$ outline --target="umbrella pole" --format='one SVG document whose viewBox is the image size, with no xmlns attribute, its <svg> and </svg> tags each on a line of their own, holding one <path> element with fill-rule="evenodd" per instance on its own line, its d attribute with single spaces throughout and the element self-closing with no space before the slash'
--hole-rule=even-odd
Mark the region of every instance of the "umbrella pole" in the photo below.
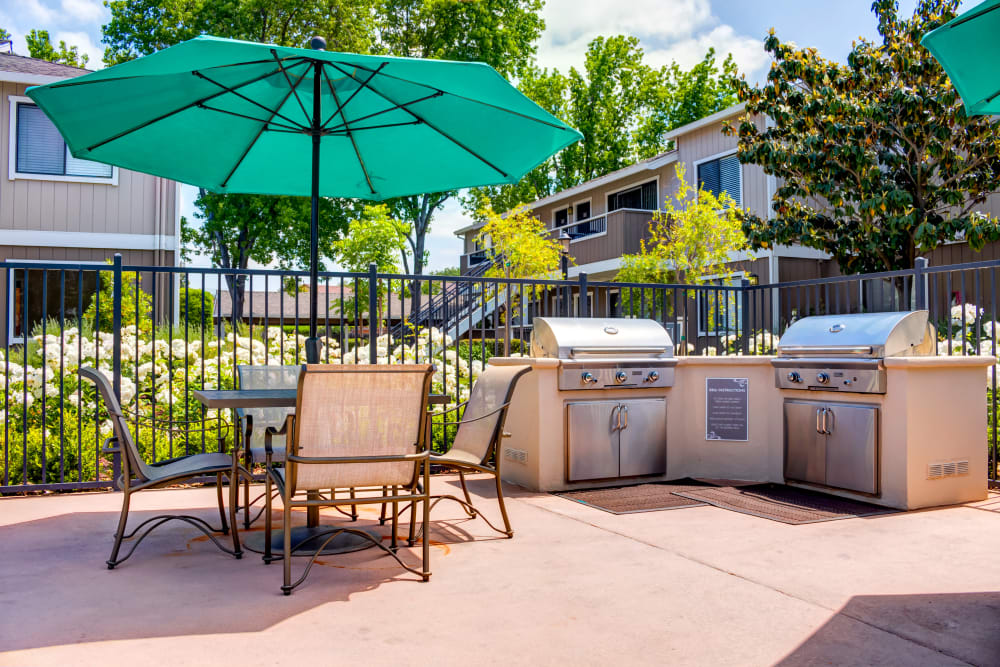
<svg viewBox="0 0 1000 667">
<path fill-rule="evenodd" d="M 320 157 L 321 105 L 320 93 L 321 83 L 321 65 L 317 61 L 314 66 L 313 93 L 312 144 L 311 218 L 310 225 L 310 293 L 309 336 L 306 342 L 306 361 L 310 364 L 320 363 L 318 331 L 318 292 L 319 288 L 318 265 L 318 235 Z"/>
</svg>

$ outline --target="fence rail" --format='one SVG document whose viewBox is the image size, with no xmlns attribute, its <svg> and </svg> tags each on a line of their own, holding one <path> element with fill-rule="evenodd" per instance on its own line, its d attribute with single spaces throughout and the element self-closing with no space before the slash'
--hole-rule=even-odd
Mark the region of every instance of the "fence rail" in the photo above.
<svg viewBox="0 0 1000 667">
<path fill-rule="evenodd" d="M 100 453 L 110 429 L 93 387 L 80 380 L 76 369 L 87 364 L 106 371 L 133 422 L 133 435 L 149 463 L 195 452 L 229 450 L 237 437 L 228 415 L 208 413 L 191 395 L 198 388 L 235 388 L 238 364 L 304 364 L 309 302 L 307 272 L 263 269 L 234 271 L 213 268 L 130 266 L 117 257 L 112 264 L 0 261 L 3 289 L 3 401 L 1 493 L 111 488 L 120 473 L 117 461 Z M 479 370 L 491 356 L 527 353 L 533 319 L 538 316 L 637 317 L 656 319 L 672 333 L 678 354 L 769 354 L 788 324 L 808 315 L 926 309 L 939 329 L 941 354 L 997 354 L 997 277 L 1000 261 L 937 267 L 920 260 L 911 270 L 759 285 L 742 280 L 712 284 L 651 284 L 591 281 L 585 273 L 575 280 L 501 279 L 481 275 L 451 276 L 321 272 L 319 316 L 323 363 L 435 363 L 434 390 L 464 401 Z M 991 481 L 997 481 L 996 377 L 989 378 L 987 452 Z M 441 425 L 435 425 L 435 446 L 443 447 L 451 434 Z M 191 422 L 201 427 L 178 430 L 177 424 Z"/>
</svg>

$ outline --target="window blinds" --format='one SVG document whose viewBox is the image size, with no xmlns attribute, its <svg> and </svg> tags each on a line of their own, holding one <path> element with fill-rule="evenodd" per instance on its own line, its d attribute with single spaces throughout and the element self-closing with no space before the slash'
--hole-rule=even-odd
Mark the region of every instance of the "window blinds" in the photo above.
<svg viewBox="0 0 1000 667">
<path fill-rule="evenodd" d="M 721 158 L 702 163 L 698 167 L 698 186 L 717 196 L 725 191 L 734 202 L 737 207 L 741 206 L 741 167 L 737 155 L 730 155 Z"/>
<path fill-rule="evenodd" d="M 16 171 L 20 173 L 108 178 L 112 178 L 112 166 L 96 162 L 73 157 L 57 129 L 39 107 L 33 104 L 17 103 Z"/>
</svg>

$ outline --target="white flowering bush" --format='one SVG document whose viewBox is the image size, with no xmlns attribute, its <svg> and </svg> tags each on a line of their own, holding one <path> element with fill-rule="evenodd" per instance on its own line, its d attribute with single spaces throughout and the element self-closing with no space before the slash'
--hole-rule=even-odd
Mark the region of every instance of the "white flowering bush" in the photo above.
<svg viewBox="0 0 1000 667">
<path fill-rule="evenodd" d="M 0 406 L 0 436 L 3 440 L 10 485 L 50 482 L 74 482 L 110 478 L 110 459 L 100 453 L 104 440 L 112 434 L 111 422 L 98 402 L 94 385 L 78 376 L 80 366 L 93 366 L 112 380 L 113 336 L 107 331 L 85 336 L 76 327 L 31 337 L 28 346 L 12 349 L 9 360 L 0 353 L 0 381 L 6 389 L 6 399 Z M 196 389 L 230 389 L 238 385 L 236 365 L 291 365 L 305 361 L 305 336 L 270 326 L 252 338 L 232 331 L 214 340 L 189 339 L 179 336 L 168 341 L 130 325 L 121 330 L 121 404 L 132 424 L 131 431 L 143 458 L 149 462 L 202 451 L 232 447 L 233 435 L 230 411 L 205 411 L 192 395 Z M 362 364 L 435 363 L 432 392 L 449 394 L 456 402 L 467 401 L 471 384 L 483 369 L 483 361 L 460 353 L 453 339 L 436 329 L 418 331 L 403 344 L 384 335 L 376 339 L 376 357 L 371 359 L 368 341 L 343 351 L 336 339 L 321 337 L 320 358 L 329 363 Z"/>
<path fill-rule="evenodd" d="M 769 331 L 755 331 L 750 333 L 747 342 L 749 355 L 767 355 L 774 354 L 780 338 Z M 744 335 L 730 334 L 722 338 L 722 347 L 721 354 L 726 355 L 742 355 Z M 711 354 L 719 354 L 718 350 Z"/>
</svg>

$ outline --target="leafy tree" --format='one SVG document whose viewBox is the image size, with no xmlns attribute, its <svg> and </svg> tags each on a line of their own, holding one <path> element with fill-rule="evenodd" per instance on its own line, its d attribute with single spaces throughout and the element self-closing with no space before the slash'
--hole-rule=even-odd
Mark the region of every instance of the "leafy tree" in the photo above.
<svg viewBox="0 0 1000 667">
<path fill-rule="evenodd" d="M 726 266 L 732 253 L 746 249 L 747 243 L 734 201 L 724 192 L 717 196 L 703 188 L 696 190 L 686 182 L 684 165 L 677 164 L 676 171 L 678 186 L 676 192 L 665 200 L 661 209 L 654 212 L 650 227 L 650 239 L 641 241 L 639 253 L 623 255 L 621 268 L 615 278 L 616 282 L 647 283 L 676 283 L 697 284 L 708 273 L 727 273 Z M 637 300 L 622 296 L 622 307 L 634 314 L 641 305 Z M 661 306 L 663 294 L 654 294 L 653 310 Z"/>
<path fill-rule="evenodd" d="M 401 263 L 409 251 L 407 244 L 409 224 L 393 218 L 385 205 L 366 205 L 358 219 L 350 220 L 346 235 L 333 243 L 333 254 L 346 270 L 352 272 L 367 272 L 373 263 L 380 273 L 399 273 Z M 370 312 L 369 318 L 382 319 L 389 290 L 399 293 L 399 286 L 380 280 L 376 287 L 376 301 L 374 314 L 369 309 L 369 288 L 367 280 L 357 280 L 355 296 L 350 301 L 349 310 L 353 311 L 355 302 L 359 311 Z"/>
<path fill-rule="evenodd" d="M 549 236 L 544 224 L 524 206 L 519 206 L 505 214 L 499 213 L 490 208 L 482 209 L 478 215 L 486 223 L 478 232 L 477 239 L 485 249 L 491 265 L 484 275 L 495 278 L 548 278 L 560 268 L 560 246 L 557 240 Z"/>
<path fill-rule="evenodd" d="M 122 272 L 121 303 L 121 326 L 136 326 L 138 331 L 148 333 L 152 327 L 152 296 L 141 288 L 141 278 L 137 272 Z M 84 321 L 92 325 L 95 332 L 110 333 L 114 331 L 114 284 L 113 273 L 109 271 L 99 272 L 100 280 L 99 290 L 92 296 L 83 316 Z M 106 264 L 111 264 L 110 259 Z"/>
<path fill-rule="evenodd" d="M 179 300 L 180 320 L 182 325 L 192 325 L 205 330 L 211 326 L 214 309 L 214 295 L 210 292 L 187 287 L 180 287 Z"/>
<path fill-rule="evenodd" d="M 447 267 L 442 269 L 429 272 L 431 276 L 448 277 L 461 276 L 461 271 L 460 267 Z M 428 282 L 421 283 L 421 292 L 426 295 L 431 294 L 437 294 L 442 291 L 442 282 Z"/>
<path fill-rule="evenodd" d="M 758 87 L 739 80 L 736 94 L 747 104 L 747 114 L 732 131 L 738 134 L 740 162 L 756 164 L 780 180 L 772 205 L 777 218 L 770 220 L 742 210 L 739 215 L 751 245 L 757 249 L 795 242 L 830 253 L 844 272 L 869 272 L 911 268 L 915 257 L 949 241 L 964 238 L 975 249 L 1000 236 L 998 219 L 974 210 L 1000 187 L 1000 136 L 992 119 L 967 117 L 959 97 L 939 64 L 918 42 L 924 34 L 955 16 L 959 0 L 920 0 L 911 19 L 899 18 L 894 0 L 878 0 L 871 5 L 878 21 L 879 43 L 859 39 L 843 65 L 822 58 L 817 51 L 782 42 L 771 32 L 764 45 L 774 59 L 766 84 Z M 761 113 L 773 119 L 773 126 L 758 128 L 750 117 Z"/>
<path fill-rule="evenodd" d="M 495 210 L 509 210 L 515 206 L 579 184 L 655 155 L 667 148 L 663 136 L 667 131 L 730 106 L 736 101 L 731 81 L 737 72 L 731 55 L 718 65 L 714 50 L 709 50 L 702 61 L 687 71 L 675 63 L 657 70 L 647 64 L 637 38 L 622 36 L 598 37 L 589 44 L 583 72 L 571 68 L 566 76 L 555 70 L 528 68 L 519 81 L 522 92 L 552 113 L 580 131 L 585 138 L 536 168 L 518 183 L 472 189 L 463 200 L 464 208 L 473 215 L 487 205 Z"/>
<path fill-rule="evenodd" d="M 0 42 L 8 42 L 12 40 L 12 37 L 10 32 L 4 28 L 0 28 Z"/>
<path fill-rule="evenodd" d="M 67 46 L 65 41 L 60 40 L 58 50 L 52 45 L 48 31 L 33 29 L 25 36 L 30 57 L 81 68 L 87 65 L 90 57 L 86 54 L 79 54 L 77 45 Z M 10 39 L 8 32 L 6 36 L 1 39 Z"/>
<path fill-rule="evenodd" d="M 199 225 L 192 225 L 182 218 L 182 241 L 186 260 L 196 251 L 206 254 L 216 266 L 228 269 L 247 269 L 251 262 L 264 265 L 276 263 L 282 268 L 289 268 L 294 264 L 307 265 L 309 256 L 310 222 L 310 200 L 306 198 L 240 194 L 219 195 L 201 189 L 195 202 L 197 219 L 201 221 Z M 330 256 L 333 250 L 333 240 L 346 225 L 348 210 L 329 199 L 321 198 L 320 203 L 319 228 L 321 256 Z M 248 274 L 227 274 L 225 280 L 236 313 L 242 313 Z"/>
</svg>

